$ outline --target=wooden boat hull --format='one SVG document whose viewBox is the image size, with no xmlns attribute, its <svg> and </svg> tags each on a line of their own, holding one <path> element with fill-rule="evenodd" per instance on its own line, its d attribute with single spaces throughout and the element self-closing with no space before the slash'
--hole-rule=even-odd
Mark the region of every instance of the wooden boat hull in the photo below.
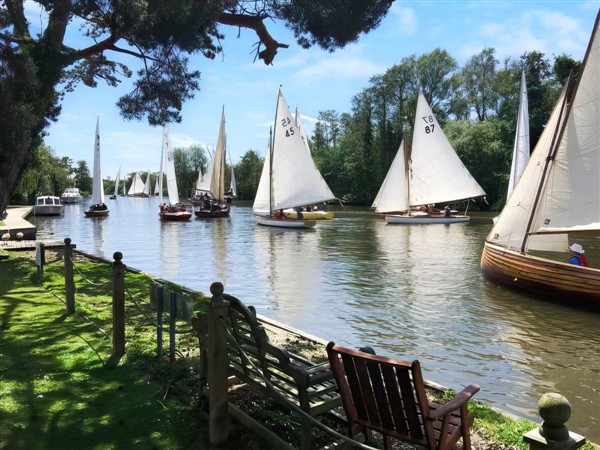
<svg viewBox="0 0 600 450">
<path fill-rule="evenodd" d="M 470 217 L 462 215 L 453 215 L 449 217 L 442 215 L 419 214 L 415 215 L 411 214 L 412 215 L 386 215 L 385 218 L 386 222 L 392 224 L 403 224 L 407 225 L 424 224 L 439 224 L 462 223 L 470 221 Z"/>
<path fill-rule="evenodd" d="M 317 210 L 315 211 L 302 211 L 303 218 L 309 220 L 313 220 L 334 219 L 334 212 L 328 211 Z M 297 219 L 297 212 L 293 210 L 284 210 L 284 214 L 286 218 Z"/>
<path fill-rule="evenodd" d="M 190 211 L 178 211 L 174 212 L 159 212 L 159 216 L 162 221 L 178 221 L 176 222 L 186 221 L 190 220 L 192 215 Z"/>
<path fill-rule="evenodd" d="M 86 217 L 105 217 L 109 215 L 109 210 L 88 210 L 84 212 L 84 213 Z"/>
<path fill-rule="evenodd" d="M 580 266 L 521 253 L 485 242 L 481 259 L 481 269 L 483 274 L 505 284 L 552 297 L 557 297 L 564 301 L 579 300 L 586 300 L 590 305 L 600 306 L 600 269 Z"/>
<path fill-rule="evenodd" d="M 275 227 L 284 228 L 294 228 L 298 229 L 303 228 L 313 228 L 316 224 L 316 220 L 309 220 L 287 219 L 279 219 L 271 217 L 265 216 L 255 216 L 256 220 L 259 225 Z"/>
<path fill-rule="evenodd" d="M 230 211 L 228 207 L 227 209 L 215 210 L 196 210 L 194 213 L 197 218 L 218 218 L 229 217 Z"/>
</svg>

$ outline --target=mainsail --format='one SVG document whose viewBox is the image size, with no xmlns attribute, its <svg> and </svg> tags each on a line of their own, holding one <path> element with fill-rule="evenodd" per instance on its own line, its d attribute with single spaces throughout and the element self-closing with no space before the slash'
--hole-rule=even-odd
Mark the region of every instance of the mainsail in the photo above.
<svg viewBox="0 0 600 450">
<path fill-rule="evenodd" d="M 128 192 L 128 196 L 138 196 L 142 194 L 144 190 L 144 183 L 139 172 L 136 172 L 131 185 Z"/>
<path fill-rule="evenodd" d="M 102 174 L 101 170 L 100 151 L 99 121 L 99 118 L 97 118 L 97 123 L 95 135 L 94 155 L 93 176 L 92 194 L 91 203 L 94 204 L 100 204 L 104 203 L 104 192 Z"/>
<path fill-rule="evenodd" d="M 179 197 L 176 179 L 174 160 L 174 153 L 172 147 L 171 149 L 168 128 L 165 124 L 163 128 L 163 153 L 165 157 L 166 170 L 167 191 L 170 205 L 175 205 L 179 203 Z"/>
<path fill-rule="evenodd" d="M 463 164 L 440 127 L 422 92 L 419 92 L 413 130 L 413 137 L 411 154 L 407 164 L 403 141 L 376 197 L 372 205 L 377 213 L 385 213 L 407 211 L 418 206 L 439 203 L 444 203 L 484 196 L 486 194 Z"/>
<path fill-rule="evenodd" d="M 597 18 L 591 40 L 570 103 L 567 97 L 571 83 L 565 86 L 524 171 L 520 180 L 487 239 L 488 242 L 524 252 L 528 250 L 542 250 L 567 251 L 568 232 L 600 230 L 600 126 L 600 61 L 599 14 Z"/>
<path fill-rule="evenodd" d="M 512 193 L 516 184 L 519 180 L 527 164 L 530 154 L 529 122 L 528 103 L 527 89 L 526 85 L 525 72 L 522 71 L 520 90 L 520 95 L 515 137 L 509 181 L 507 195 L 507 200 Z"/>
</svg>

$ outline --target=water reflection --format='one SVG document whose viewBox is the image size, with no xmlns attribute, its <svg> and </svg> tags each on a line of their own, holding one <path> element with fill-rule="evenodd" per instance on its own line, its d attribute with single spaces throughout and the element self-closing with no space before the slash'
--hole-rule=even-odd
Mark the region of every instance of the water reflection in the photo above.
<svg viewBox="0 0 600 450">
<path fill-rule="evenodd" d="M 574 410 L 568 428 L 600 443 L 600 360 L 596 353 L 600 346 L 599 315 L 571 309 L 504 288 L 483 279 L 478 266 L 484 238 L 491 228 L 491 221 L 431 226 L 394 226 L 374 217 L 368 210 L 348 209 L 336 212 L 336 220 L 320 222 L 314 230 L 282 230 L 256 226 L 250 206 L 234 204 L 229 218 L 206 220 L 193 218 L 189 223 L 162 223 L 158 217 L 158 198 L 120 198 L 109 202 L 110 216 L 99 223 L 83 216 L 86 205 L 66 205 L 64 218 L 32 218 L 38 224 L 40 236 L 70 237 L 79 249 L 110 258 L 115 251 L 122 251 L 125 264 L 205 293 L 213 281 L 223 281 L 227 292 L 256 307 L 258 312 L 323 338 L 351 346 L 372 345 L 378 353 L 421 360 L 426 377 L 456 389 L 473 382 L 483 386 L 477 397 L 521 415 L 536 419 L 537 400 L 544 392 L 555 391 L 567 396 Z M 600 249 L 597 238 L 582 237 L 590 262 L 595 261 L 593 249 Z"/>
</svg>

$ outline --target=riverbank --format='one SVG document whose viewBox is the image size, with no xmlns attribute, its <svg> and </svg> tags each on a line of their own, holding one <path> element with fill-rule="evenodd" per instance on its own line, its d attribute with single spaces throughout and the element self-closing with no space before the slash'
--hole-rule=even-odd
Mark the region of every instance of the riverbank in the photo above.
<svg viewBox="0 0 600 450">
<path fill-rule="evenodd" d="M 0 411 L 4 420 L 0 432 L 0 448 L 22 449 L 59 447 L 64 449 L 107 448 L 124 448 L 199 449 L 220 447 L 209 446 L 206 415 L 194 394 L 193 370 L 189 360 L 174 367 L 157 364 L 153 356 L 152 329 L 141 332 L 136 325 L 128 329 L 127 357 L 112 369 L 107 363 L 111 350 L 109 337 L 111 322 L 105 311 L 110 302 L 98 287 L 78 288 L 78 314 L 66 317 L 61 296 L 61 280 L 62 266 L 60 255 L 49 252 L 47 273 L 42 285 L 37 281 L 33 252 L 11 252 L 11 259 L 1 262 L 0 297 L 3 305 L 0 347 L 3 360 L 0 384 Z M 521 441 L 522 433 L 536 426 L 531 421 L 514 421 L 478 403 L 474 405 L 476 418 L 473 434 L 473 449 L 502 449 L 527 448 Z M 222 448 L 261 448 L 260 439 L 238 426 L 231 432 L 231 439 L 241 439 Z M 90 264 L 88 268 L 82 267 L 83 274 L 97 284 L 108 276 L 101 264 Z M 128 279 L 128 289 L 133 297 L 147 293 L 147 277 L 140 273 L 140 280 Z M 287 417 L 270 410 L 272 419 L 283 428 L 290 427 Z M 192 348 L 181 352 L 191 356 Z M 253 405 L 261 399 L 249 399 Z"/>
</svg>

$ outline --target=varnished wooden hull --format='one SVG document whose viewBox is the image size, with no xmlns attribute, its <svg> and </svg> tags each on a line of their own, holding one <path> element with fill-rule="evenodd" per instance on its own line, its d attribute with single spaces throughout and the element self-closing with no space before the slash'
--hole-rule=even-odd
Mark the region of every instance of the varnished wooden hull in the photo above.
<svg viewBox="0 0 600 450">
<path fill-rule="evenodd" d="M 179 222 L 191 220 L 190 219 L 192 215 L 190 211 L 177 211 L 175 212 L 159 212 L 160 220 L 165 221 L 175 221 Z"/>
<path fill-rule="evenodd" d="M 524 254 L 485 242 L 481 259 L 481 269 L 484 274 L 501 282 L 519 288 L 560 299 L 566 303 L 573 300 L 584 301 L 591 306 L 600 307 L 600 269 L 579 266 Z"/>
<path fill-rule="evenodd" d="M 470 222 L 470 216 L 456 215 L 446 217 L 442 214 L 435 215 L 431 214 L 424 214 L 416 215 L 413 214 L 409 215 L 386 215 L 385 218 L 386 222 L 392 224 L 403 224 L 407 225 L 424 224 L 442 224 L 459 223 Z"/>
</svg>

